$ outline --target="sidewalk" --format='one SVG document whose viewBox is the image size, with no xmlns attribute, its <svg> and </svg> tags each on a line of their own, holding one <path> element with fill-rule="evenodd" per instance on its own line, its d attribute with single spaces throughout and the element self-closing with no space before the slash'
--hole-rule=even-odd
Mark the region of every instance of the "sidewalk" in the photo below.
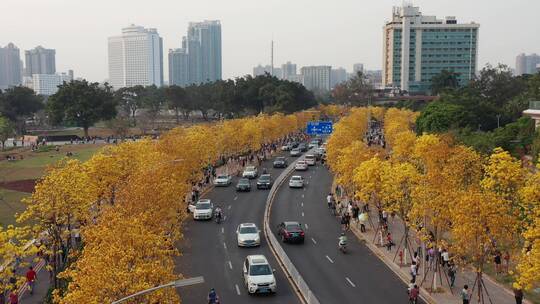
<svg viewBox="0 0 540 304">
<path fill-rule="evenodd" d="M 410 271 L 411 259 L 408 252 L 406 254 L 406 260 L 407 264 L 400 265 L 400 257 L 396 254 L 398 250 L 406 251 L 404 247 L 396 248 L 404 234 L 404 228 L 401 220 L 397 216 L 393 219 L 389 215 L 388 220 L 388 225 L 393 241 L 396 244 L 389 252 L 385 246 L 381 246 L 378 235 L 376 241 L 374 242 L 378 219 L 377 211 L 370 208 L 370 218 L 373 223 L 374 227 L 367 220 L 366 225 L 366 232 L 362 234 L 358 221 L 351 220 L 350 229 L 359 239 L 364 240 L 367 247 L 375 254 L 394 272 L 407 284 L 411 281 Z M 451 292 L 448 284 L 444 275 L 442 277 L 443 284 L 441 286 L 438 278 L 437 287 L 442 291 L 435 293 L 429 293 L 426 288 L 430 288 L 429 278 L 432 278 L 431 273 L 421 287 L 421 294 L 426 302 L 431 303 L 449 304 L 462 303 L 459 294 L 465 283 L 471 289 L 475 281 L 476 274 L 468 269 L 458 268 L 456 276 L 455 285 Z M 493 304 L 511 304 L 515 303 L 513 291 L 500 284 L 485 274 L 484 273 L 483 278 Z M 421 246 L 416 237 L 414 231 L 411 231 L 409 237 L 412 249 Z M 424 264 L 421 261 L 419 272 L 417 278 L 417 284 L 421 283 L 423 279 Z M 476 289 L 470 303 L 477 303 Z M 531 304 L 533 303 L 525 299 L 523 303 Z M 488 298 L 485 296 L 485 303 L 490 303 Z"/>
</svg>

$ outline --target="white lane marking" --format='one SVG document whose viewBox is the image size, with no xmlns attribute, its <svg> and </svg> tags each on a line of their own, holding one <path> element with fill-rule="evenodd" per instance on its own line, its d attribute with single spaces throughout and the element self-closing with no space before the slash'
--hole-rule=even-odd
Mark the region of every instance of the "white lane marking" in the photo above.
<svg viewBox="0 0 540 304">
<path fill-rule="evenodd" d="M 356 287 L 356 286 L 347 276 L 346 279 L 348 282 L 352 287 Z"/>
<path fill-rule="evenodd" d="M 232 262 L 230 261 L 228 261 L 229 268 L 232 270 L 233 269 L 232 264 Z"/>
<path fill-rule="evenodd" d="M 305 223 L 305 228 L 308 229 L 309 228 L 307 223 L 306 225 Z"/>
<path fill-rule="evenodd" d="M 331 263 L 335 263 L 334 262 L 327 254 L 326 256 L 327 260 Z"/>
<path fill-rule="evenodd" d="M 229 211 L 232 207 L 230 204 L 228 207 Z"/>
<path fill-rule="evenodd" d="M 304 196 L 306 195 L 302 194 L 302 198 L 306 197 Z"/>
<path fill-rule="evenodd" d="M 227 249 L 227 247 L 226 243 L 223 243 L 224 249 Z"/>
<path fill-rule="evenodd" d="M 306 191 L 305 187 L 304 189 L 303 187 L 303 191 Z"/>
<path fill-rule="evenodd" d="M 238 284 L 235 284 L 235 288 L 236 288 L 237 295 L 241 295 L 240 290 Z"/>
<path fill-rule="evenodd" d="M 312 176 L 310 174 L 309 178 L 312 179 Z"/>
<path fill-rule="evenodd" d="M 313 238 L 311 238 L 312 242 L 315 244 L 317 244 L 317 241 Z"/>
<path fill-rule="evenodd" d="M 304 217 L 304 212 L 302 212 L 302 217 Z"/>
<path fill-rule="evenodd" d="M 235 195 L 234 200 L 237 200 L 238 198 L 238 196 L 236 196 Z"/>
<path fill-rule="evenodd" d="M 304 205 L 302 201 L 301 206 L 302 208 Z"/>
<path fill-rule="evenodd" d="M 309 185 L 309 183 L 310 182 L 306 181 L 306 185 Z"/>
<path fill-rule="evenodd" d="M 224 233 L 224 227 L 221 228 L 221 233 Z"/>
</svg>

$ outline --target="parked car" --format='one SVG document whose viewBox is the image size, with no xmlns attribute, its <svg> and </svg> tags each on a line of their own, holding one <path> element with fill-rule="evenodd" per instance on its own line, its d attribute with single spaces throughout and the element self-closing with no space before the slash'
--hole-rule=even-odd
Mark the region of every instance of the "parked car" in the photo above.
<svg viewBox="0 0 540 304">
<path fill-rule="evenodd" d="M 314 154 L 306 154 L 304 159 L 307 164 L 307 165 L 312 166 L 316 164 L 316 158 Z"/>
<path fill-rule="evenodd" d="M 289 182 L 289 187 L 292 188 L 303 188 L 304 184 L 302 176 L 292 176 Z"/>
<path fill-rule="evenodd" d="M 238 182 L 236 186 L 236 191 L 245 191 L 249 192 L 251 190 L 251 186 L 250 181 L 248 178 L 241 178 Z"/>
<path fill-rule="evenodd" d="M 284 157 L 278 157 L 274 160 L 273 165 L 273 167 L 276 168 L 286 168 L 288 164 L 287 161 L 288 160 Z"/>
<path fill-rule="evenodd" d="M 296 242 L 303 243 L 305 238 L 305 234 L 302 228 L 300 223 L 290 221 L 292 222 L 283 222 L 278 225 L 278 236 L 281 237 L 282 242 Z"/>
<path fill-rule="evenodd" d="M 213 215 L 213 204 L 208 200 L 201 200 L 195 205 L 195 209 L 193 213 L 193 218 L 196 220 L 207 220 L 212 219 Z"/>
<path fill-rule="evenodd" d="M 243 274 L 244 282 L 247 288 L 249 294 L 262 293 L 275 293 L 277 288 L 276 281 L 274 274 L 275 270 L 272 269 L 268 261 L 264 255 L 250 255 L 246 257 L 243 266 Z"/>
<path fill-rule="evenodd" d="M 243 223 L 238 226 L 236 231 L 237 237 L 237 242 L 238 246 L 243 247 L 252 247 L 260 245 L 260 231 L 254 223 Z"/>
<path fill-rule="evenodd" d="M 300 156 L 302 153 L 300 149 L 298 148 L 294 148 L 290 151 L 290 155 L 293 156 Z"/>
<path fill-rule="evenodd" d="M 300 160 L 296 162 L 295 166 L 295 170 L 298 171 L 306 171 L 308 169 L 308 165 L 305 160 Z"/>
<path fill-rule="evenodd" d="M 272 178 L 270 174 L 264 174 L 260 176 L 256 184 L 258 190 L 259 189 L 270 189 L 272 186 L 273 182 Z"/>
<path fill-rule="evenodd" d="M 254 166 L 246 166 L 246 167 L 243 172 L 242 177 L 247 178 L 253 179 L 257 177 L 258 176 L 258 172 L 256 167 Z"/>
<path fill-rule="evenodd" d="M 196 202 L 190 202 L 188 206 L 188 208 L 189 212 L 193 214 L 195 212 L 196 204 L 202 202 L 212 203 L 210 199 L 200 199 Z"/>
<path fill-rule="evenodd" d="M 215 186 L 228 186 L 230 185 L 232 181 L 232 177 L 229 175 L 218 175 L 214 180 L 214 182 L 213 182 Z"/>
</svg>

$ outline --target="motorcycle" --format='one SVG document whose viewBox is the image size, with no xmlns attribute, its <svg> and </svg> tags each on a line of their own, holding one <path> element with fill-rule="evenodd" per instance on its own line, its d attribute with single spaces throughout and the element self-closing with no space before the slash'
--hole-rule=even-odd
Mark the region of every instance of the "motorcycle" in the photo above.
<svg viewBox="0 0 540 304">
<path fill-rule="evenodd" d="M 215 220 L 217 224 L 220 224 L 223 218 L 223 215 L 221 210 L 217 211 L 216 210 Z"/>
<path fill-rule="evenodd" d="M 340 240 L 338 243 L 339 250 L 344 254 L 347 252 L 347 242 L 345 241 Z"/>
</svg>

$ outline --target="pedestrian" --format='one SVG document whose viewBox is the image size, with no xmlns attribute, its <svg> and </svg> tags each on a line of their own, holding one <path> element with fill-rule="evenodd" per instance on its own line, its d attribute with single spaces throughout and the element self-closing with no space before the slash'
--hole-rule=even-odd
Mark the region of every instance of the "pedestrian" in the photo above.
<svg viewBox="0 0 540 304">
<path fill-rule="evenodd" d="M 419 293 L 419 289 L 417 285 L 415 284 L 411 290 L 410 289 L 409 296 L 409 303 L 412 304 L 417 304 Z"/>
<path fill-rule="evenodd" d="M 449 254 L 447 250 L 445 249 L 443 249 L 441 255 L 442 266 L 444 267 L 449 265 L 449 260 L 450 262 L 449 255 Z"/>
<path fill-rule="evenodd" d="M 35 279 L 36 281 L 37 275 L 32 266 L 30 266 L 29 269 L 26 274 L 26 278 L 29 289 L 30 294 L 32 295 L 34 291 Z"/>
<path fill-rule="evenodd" d="M 417 271 L 417 267 L 416 262 L 413 261 L 410 267 L 410 272 L 412 279 L 411 279 L 414 284 L 416 281 Z"/>
<path fill-rule="evenodd" d="M 494 257 L 494 261 L 496 270 L 496 274 L 498 274 L 502 273 L 502 264 L 501 255 L 500 251 L 497 250 L 495 253 Z"/>
<path fill-rule="evenodd" d="M 341 220 L 341 224 L 343 232 L 344 231 L 347 229 L 347 224 L 346 215 L 342 215 Z"/>
<path fill-rule="evenodd" d="M 360 224 L 360 229 L 362 233 L 364 233 L 366 232 L 366 228 L 365 224 L 367 219 L 367 214 L 364 212 L 363 212 L 358 215 L 358 219 Z"/>
<path fill-rule="evenodd" d="M 450 279 L 450 288 L 453 288 L 455 283 L 456 275 L 456 269 L 454 264 L 452 263 L 450 263 L 448 270 L 448 275 Z"/>
<path fill-rule="evenodd" d="M 468 285 L 466 283 L 460 293 L 460 298 L 461 296 L 462 302 L 464 304 L 468 304 L 470 303 L 471 295 L 468 289 Z"/>
<path fill-rule="evenodd" d="M 388 222 L 388 212 L 385 210 L 383 210 L 382 213 L 382 219 L 385 224 L 389 223 Z"/>
<path fill-rule="evenodd" d="M 524 296 L 523 292 L 521 288 L 518 284 L 514 283 L 513 290 L 515 298 L 516 304 L 522 304 Z"/>
<path fill-rule="evenodd" d="M 9 300 L 10 302 L 8 303 L 13 304 L 18 304 L 19 302 L 18 294 L 17 294 L 16 290 L 12 290 L 9 295 Z"/>
<path fill-rule="evenodd" d="M 387 244 L 386 242 L 387 251 L 391 251 L 392 245 L 393 247 L 393 242 L 392 237 L 390 232 L 388 232 L 387 235 Z"/>
<path fill-rule="evenodd" d="M 503 257 L 503 258 L 505 262 L 505 270 L 508 274 L 509 268 L 509 264 L 510 256 L 509 251 L 506 251 Z"/>
</svg>

